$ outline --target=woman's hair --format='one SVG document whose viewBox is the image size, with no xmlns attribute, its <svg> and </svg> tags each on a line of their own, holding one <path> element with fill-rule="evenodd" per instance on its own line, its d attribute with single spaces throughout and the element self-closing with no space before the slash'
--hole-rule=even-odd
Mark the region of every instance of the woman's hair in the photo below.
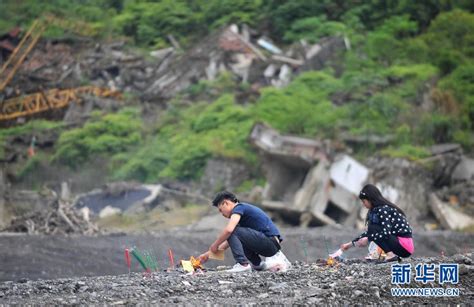
<svg viewBox="0 0 474 307">
<path fill-rule="evenodd" d="M 368 200 L 372 204 L 373 208 L 381 206 L 387 205 L 395 209 L 403 215 L 406 216 L 403 210 L 382 196 L 382 195 L 379 189 L 375 186 L 371 184 L 366 184 L 360 192 L 359 195 L 359 199 L 364 199 Z M 369 214 L 367 214 L 366 221 L 367 224 L 368 220 Z"/>
</svg>

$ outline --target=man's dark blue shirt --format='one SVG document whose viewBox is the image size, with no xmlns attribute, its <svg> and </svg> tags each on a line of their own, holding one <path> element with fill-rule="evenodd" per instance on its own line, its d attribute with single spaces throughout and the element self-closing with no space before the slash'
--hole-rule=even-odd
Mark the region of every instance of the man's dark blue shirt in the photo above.
<svg viewBox="0 0 474 307">
<path fill-rule="evenodd" d="M 281 239 L 279 231 L 273 222 L 265 212 L 259 208 L 255 206 L 245 203 L 237 203 L 233 209 L 231 214 L 240 214 L 241 218 L 238 224 L 238 226 L 250 228 L 261 232 L 268 237 L 272 237 L 277 236 Z"/>
</svg>

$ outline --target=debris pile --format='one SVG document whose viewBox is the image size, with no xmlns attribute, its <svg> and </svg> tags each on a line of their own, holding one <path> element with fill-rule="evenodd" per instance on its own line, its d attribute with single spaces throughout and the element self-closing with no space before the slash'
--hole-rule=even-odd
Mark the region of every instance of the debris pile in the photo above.
<svg viewBox="0 0 474 307">
<path fill-rule="evenodd" d="M 13 218 L 9 226 L 8 226 L 1 231 L 12 232 L 24 232 L 30 234 L 42 234 L 53 235 L 58 234 L 62 235 L 73 234 L 92 235 L 100 232 L 98 227 L 94 223 L 90 221 L 86 215 L 82 214 L 73 208 L 72 204 L 58 198 L 57 198 L 49 205 L 47 210 L 42 210 L 28 213 L 18 217 Z"/>
<path fill-rule="evenodd" d="M 268 38 L 262 37 L 244 25 L 240 30 L 235 24 L 211 34 L 204 38 L 194 47 L 181 55 L 169 48 L 152 52 L 158 59 L 159 64 L 155 66 L 151 80 L 141 98 L 145 100 L 157 100 L 168 99 L 197 81 L 203 79 L 214 80 L 220 72 L 228 71 L 240 78 L 243 82 L 247 82 L 255 88 L 271 85 L 278 87 L 286 86 L 291 80 L 293 76 L 307 70 L 321 69 L 342 53 L 348 46 L 342 37 L 328 37 L 313 45 L 301 42 L 283 51 L 272 43 Z"/>
<path fill-rule="evenodd" d="M 451 186 L 441 190 L 438 194 L 441 196 L 443 201 L 449 204 L 458 209 L 469 216 L 474 217 L 474 179 L 467 181 L 457 183 Z"/>
<path fill-rule="evenodd" d="M 249 139 L 263 155 L 263 166 L 266 172 L 267 182 L 262 194 L 262 207 L 275 212 L 279 212 L 281 217 L 291 224 L 307 226 L 329 225 L 338 223 L 353 227 L 356 222 L 360 208 L 357 201 L 358 193 L 368 178 L 369 171 L 366 167 L 347 155 L 330 155 L 330 144 L 312 139 L 283 135 L 271 128 L 261 124 L 256 124 L 253 128 Z"/>
<path fill-rule="evenodd" d="M 151 51 L 151 60 L 127 48 L 124 42 L 105 43 L 92 45 L 90 40 L 76 38 L 66 42 L 44 40 L 39 42 L 5 90 L 5 98 L 12 98 L 23 94 L 35 92 L 48 88 L 68 88 L 80 86 L 87 80 L 92 85 L 126 92 L 137 93 L 145 100 L 159 102 L 170 98 L 190 85 L 202 79 L 213 80 L 220 72 L 229 71 L 244 81 L 259 87 L 269 85 L 280 87 L 287 85 L 293 76 L 305 70 L 321 69 L 348 47 L 346 39 L 338 37 L 329 37 L 321 40 L 318 44 L 310 45 L 303 41 L 283 51 L 266 38 L 245 26 L 240 29 L 234 24 L 208 35 L 192 48 L 184 52 L 177 46 Z M 10 49 L 5 49 L 6 57 L 16 43 L 7 35 L 10 40 L 8 45 Z"/>
<path fill-rule="evenodd" d="M 430 229 L 440 227 L 451 230 L 468 229 L 474 225 L 474 188 L 474 160 L 465 156 L 459 144 L 439 144 L 431 148 L 432 156 L 415 162 L 404 159 L 379 156 L 370 157 L 365 163 L 372 167 L 369 169 L 348 155 L 335 152 L 335 145 L 323 141 L 281 134 L 277 131 L 263 124 L 256 124 L 252 129 L 249 139 L 261 154 L 267 182 L 261 194 L 261 205 L 289 224 L 307 226 L 339 224 L 363 229 L 367 210 L 360 205 L 358 194 L 365 183 L 371 182 L 377 185 L 385 197 L 402 208 L 406 213 L 415 228 L 423 227 Z M 433 223 L 433 218 L 437 219 L 438 223 Z"/>
</svg>

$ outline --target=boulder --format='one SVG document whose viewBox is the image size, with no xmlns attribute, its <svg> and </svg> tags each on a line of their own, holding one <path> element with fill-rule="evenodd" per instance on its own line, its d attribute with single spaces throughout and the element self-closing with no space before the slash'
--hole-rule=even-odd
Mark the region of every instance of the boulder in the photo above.
<svg viewBox="0 0 474 307">
<path fill-rule="evenodd" d="M 452 230 L 461 230 L 470 227 L 474 225 L 474 219 L 471 217 L 457 210 L 450 205 L 442 202 L 434 193 L 431 193 L 429 197 L 430 203 L 430 207 L 432 211 L 436 217 L 440 222 L 445 229 Z"/>
</svg>

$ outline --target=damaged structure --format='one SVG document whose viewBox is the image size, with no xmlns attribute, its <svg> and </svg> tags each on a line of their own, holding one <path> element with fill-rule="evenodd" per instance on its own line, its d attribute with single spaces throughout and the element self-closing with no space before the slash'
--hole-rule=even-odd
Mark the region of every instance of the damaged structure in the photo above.
<svg viewBox="0 0 474 307">
<path fill-rule="evenodd" d="M 272 85 L 278 87 L 286 86 L 293 76 L 304 71 L 315 69 L 321 69 L 329 62 L 348 48 L 347 39 L 340 37 L 331 37 L 323 39 L 318 43 L 313 45 L 302 43 L 293 46 L 284 52 L 263 37 L 254 38 L 255 34 L 245 25 L 240 29 L 235 25 L 231 25 L 213 33 L 203 39 L 196 46 L 180 56 L 171 48 L 156 51 L 152 53 L 160 64 L 154 67 L 152 82 L 144 88 L 142 99 L 146 100 L 163 99 L 168 99 L 197 81 L 202 79 L 213 80 L 222 72 L 229 71 L 245 82 L 260 86 Z"/>
<path fill-rule="evenodd" d="M 262 194 L 262 206 L 271 211 L 280 212 L 288 222 L 305 226 L 313 226 L 333 224 L 354 225 L 358 217 L 359 207 L 357 195 L 369 176 L 369 170 L 354 159 L 346 155 L 341 155 L 330 161 L 327 153 L 329 148 L 324 143 L 314 140 L 292 136 L 281 135 L 275 130 L 262 124 L 257 124 L 253 127 L 250 137 L 251 143 L 259 149 L 263 158 L 263 165 L 268 180 Z"/>
<path fill-rule="evenodd" d="M 263 124 L 255 124 L 250 135 L 250 141 L 260 152 L 263 162 L 263 168 L 266 174 L 267 182 L 261 194 L 261 205 L 276 216 L 293 225 L 312 226 L 339 224 L 350 227 L 363 228 L 367 210 L 359 204 L 358 195 L 364 184 L 370 182 L 376 184 L 386 198 L 400 207 L 410 219 L 411 226 L 429 229 L 440 228 L 452 230 L 460 230 L 469 229 L 474 226 L 474 220 L 472 216 L 474 200 L 474 160 L 463 155 L 461 147 L 457 144 L 442 144 L 431 147 L 432 156 L 414 163 L 404 159 L 383 157 L 371 157 L 367 161 L 373 168 L 369 169 L 348 155 L 332 153 L 331 145 L 317 140 L 281 134 L 277 131 Z M 424 167 L 428 162 L 432 168 Z"/>
</svg>

